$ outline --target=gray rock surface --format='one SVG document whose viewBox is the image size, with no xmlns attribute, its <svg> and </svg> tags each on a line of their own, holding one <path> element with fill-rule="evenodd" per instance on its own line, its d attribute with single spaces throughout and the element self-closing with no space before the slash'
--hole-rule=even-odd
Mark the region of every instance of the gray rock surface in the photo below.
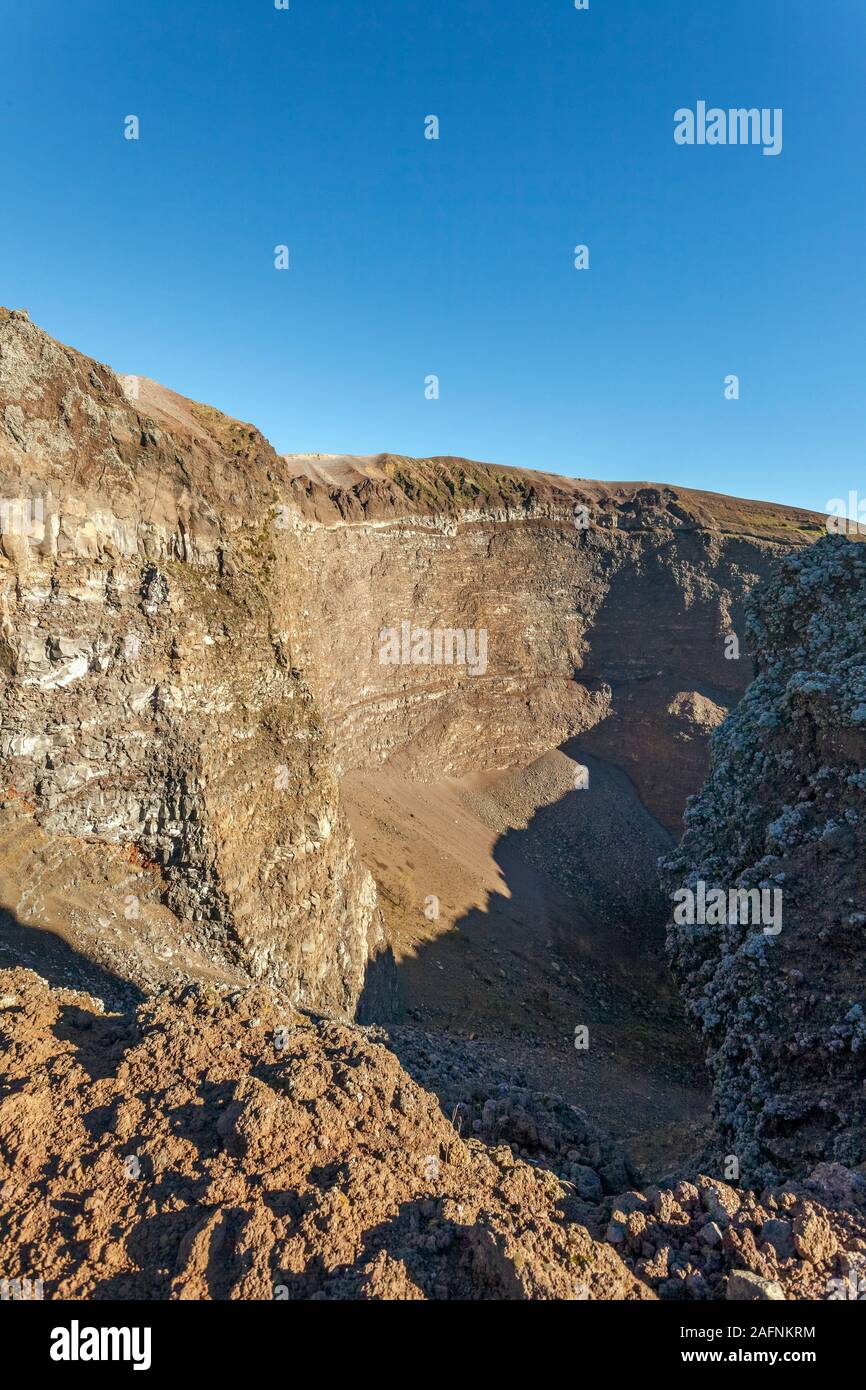
<svg viewBox="0 0 866 1390">
<path fill-rule="evenodd" d="M 755 589 L 747 603 L 747 622 L 757 666 L 756 680 L 711 740 L 712 769 L 703 790 L 688 803 L 685 839 L 663 867 L 669 888 L 763 889 L 781 896 L 781 931 L 766 920 L 683 923 L 674 919 L 668 927 L 669 960 L 692 1018 L 705 1037 L 719 1131 L 720 1155 L 735 1157 L 743 1180 L 760 1183 L 802 1174 L 823 1161 L 855 1167 L 866 1159 L 866 952 L 864 944 L 866 877 L 866 547 L 829 535 L 809 549 L 780 561 L 772 576 Z"/>
</svg>

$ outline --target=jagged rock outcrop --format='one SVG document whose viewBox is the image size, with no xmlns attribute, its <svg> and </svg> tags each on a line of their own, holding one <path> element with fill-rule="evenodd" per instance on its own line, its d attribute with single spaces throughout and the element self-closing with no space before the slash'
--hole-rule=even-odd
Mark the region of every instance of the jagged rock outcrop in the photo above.
<svg viewBox="0 0 866 1390">
<path fill-rule="evenodd" d="M 766 907 L 781 906 L 780 921 L 734 922 L 728 909 L 721 923 L 673 921 L 667 930 L 671 965 L 692 1017 L 706 1038 L 722 1150 L 737 1157 L 744 1180 L 761 1181 L 802 1174 L 822 1160 L 854 1165 L 866 1160 L 866 631 L 866 549 L 858 542 L 830 536 L 780 562 L 771 577 L 754 591 L 746 607 L 758 674 L 739 705 L 712 737 L 712 769 L 704 789 L 689 803 L 684 840 L 664 868 L 670 887 L 767 890 Z"/>
</svg>

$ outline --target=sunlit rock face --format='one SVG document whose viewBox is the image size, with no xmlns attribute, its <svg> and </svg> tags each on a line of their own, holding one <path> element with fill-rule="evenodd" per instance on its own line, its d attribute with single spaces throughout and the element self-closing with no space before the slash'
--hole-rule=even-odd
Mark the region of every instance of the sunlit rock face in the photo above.
<svg viewBox="0 0 866 1390">
<path fill-rule="evenodd" d="M 374 884 L 358 860 L 342 813 L 329 738 L 304 675 L 293 665 L 287 638 L 297 598 L 297 568 L 288 545 L 271 547 L 274 453 L 257 432 L 165 394 L 158 418 L 109 371 L 54 342 L 19 315 L 0 321 L 1 497 L 29 499 L 28 527 L 13 513 L 4 528 L 0 591 L 2 607 L 2 763 L 7 843 L 18 845 L 17 871 L 2 904 L 20 923 L 48 926 L 112 976 L 141 985 L 215 970 L 225 978 L 269 978 L 302 1003 L 352 1013 L 379 930 Z M 84 880 L 91 888 L 65 918 L 60 905 Z M 22 819 L 50 839 L 26 840 Z M 106 851 L 94 865 L 93 845 Z"/>
<path fill-rule="evenodd" d="M 151 989 L 168 978 L 268 979 L 303 1004 L 351 1015 L 382 940 L 374 883 L 356 854 L 339 797 L 342 770 L 387 765 L 422 779 L 523 763 L 571 738 L 629 773 L 646 805 L 670 830 L 705 773 L 707 733 L 740 696 L 752 672 L 742 632 L 742 598 L 778 555 L 816 536 L 820 522 L 806 513 L 649 484 L 601 484 L 451 459 L 280 457 L 257 430 L 136 376 L 123 376 L 52 340 L 18 310 L 0 312 L 0 762 L 3 792 L 2 905 L 38 952 L 50 933 L 110 981 Z"/>
<path fill-rule="evenodd" d="M 672 922 L 668 930 L 670 959 L 690 1012 L 706 1038 L 722 1147 L 739 1159 L 744 1178 L 757 1183 L 834 1159 L 851 1167 L 866 1160 L 866 834 L 866 549 L 858 542 L 830 536 L 780 562 L 770 578 L 755 589 L 748 603 L 748 635 L 758 672 L 740 704 L 713 735 L 711 776 L 687 809 L 685 838 L 666 868 L 671 886 L 758 889 L 767 894 L 772 920 L 730 921 Z"/>
</svg>

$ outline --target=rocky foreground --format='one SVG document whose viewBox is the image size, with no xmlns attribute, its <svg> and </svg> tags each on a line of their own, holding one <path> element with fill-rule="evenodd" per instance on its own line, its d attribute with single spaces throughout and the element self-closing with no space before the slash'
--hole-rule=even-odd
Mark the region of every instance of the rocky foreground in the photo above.
<svg viewBox="0 0 866 1390">
<path fill-rule="evenodd" d="M 4 1097 L 0 1107 L 0 1265 L 7 1278 L 42 1279 L 46 1298 L 253 1298 L 410 1299 L 636 1298 L 650 1295 L 609 1245 L 592 1238 L 583 1224 L 567 1216 L 575 1196 L 551 1171 L 515 1159 L 510 1147 L 462 1137 L 443 1115 L 434 1096 L 419 1088 L 388 1051 L 356 1027 L 300 1020 L 263 989 L 228 995 L 193 987 L 179 999 L 157 998 L 128 1015 L 103 1015 L 86 996 L 50 988 L 25 971 L 3 973 Z"/>
<path fill-rule="evenodd" d="M 480 1077 L 464 1073 L 465 1103 L 450 1116 L 402 1067 L 377 1030 L 300 1017 L 264 987 L 229 992 L 197 986 L 151 999 L 129 1014 L 109 1014 L 90 996 L 51 987 L 27 970 L 0 972 L 3 1077 L 0 1107 L 0 1269 L 7 1281 L 28 1281 L 52 1299 L 704 1299 L 851 1298 L 866 1294 L 866 1182 L 839 1165 L 823 1165 L 807 1182 L 751 1194 L 704 1175 L 674 1185 L 603 1195 L 617 1176 L 616 1159 L 583 1115 L 553 1098 L 500 1084 L 487 1093 Z M 456 1077 L 457 1058 L 439 1050 L 435 1039 L 415 1040 L 416 1055 Z"/>
</svg>

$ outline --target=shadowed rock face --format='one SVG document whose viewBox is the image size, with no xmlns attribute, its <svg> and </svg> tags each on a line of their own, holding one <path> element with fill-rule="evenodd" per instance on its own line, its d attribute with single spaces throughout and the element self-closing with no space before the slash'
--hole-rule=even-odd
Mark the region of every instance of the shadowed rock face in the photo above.
<svg viewBox="0 0 866 1390">
<path fill-rule="evenodd" d="M 712 769 L 704 789 L 689 803 L 684 840 L 665 868 L 671 885 L 760 888 L 781 892 L 782 928 L 767 935 L 762 924 L 670 924 L 667 937 L 671 965 L 693 1018 L 705 1035 L 722 1144 L 739 1158 L 744 1178 L 757 1182 L 804 1171 L 821 1160 L 856 1165 L 866 1159 L 866 833 L 866 553 L 860 544 L 831 536 L 784 560 L 748 601 L 748 623 L 758 674 L 739 705 L 712 737 Z"/>
<path fill-rule="evenodd" d="M 374 884 L 357 857 L 340 802 L 340 771 L 386 765 L 418 778 L 523 764 L 578 734 L 587 750 L 627 770 L 652 814 L 675 831 L 686 796 L 704 776 L 707 732 L 739 697 L 750 675 L 749 660 L 726 660 L 725 636 L 738 627 L 744 594 L 778 554 L 819 534 L 820 520 L 806 513 L 651 484 L 600 484 L 458 460 L 280 458 L 258 431 L 138 377 L 124 377 L 47 337 L 23 312 L 0 311 L 0 502 L 0 699 L 0 811 L 15 863 L 0 861 L 3 905 L 20 924 L 48 928 L 116 978 L 150 988 L 167 978 L 269 979 L 300 1002 L 351 1013 L 362 990 L 368 959 L 382 944 Z M 417 628 L 486 634 L 485 665 L 382 663 L 381 631 Z"/>
</svg>

